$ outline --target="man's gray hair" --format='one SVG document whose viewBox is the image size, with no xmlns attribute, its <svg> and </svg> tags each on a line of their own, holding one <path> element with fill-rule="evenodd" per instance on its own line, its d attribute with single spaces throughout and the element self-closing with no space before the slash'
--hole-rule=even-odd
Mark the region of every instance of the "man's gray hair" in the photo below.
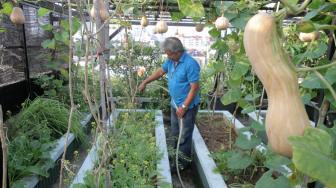
<svg viewBox="0 0 336 188">
<path fill-rule="evenodd" d="M 179 52 L 184 52 L 185 50 L 181 41 L 176 37 L 169 37 L 167 38 L 166 38 L 164 42 L 163 42 L 161 46 L 163 51 L 169 51 L 174 53 Z"/>
</svg>

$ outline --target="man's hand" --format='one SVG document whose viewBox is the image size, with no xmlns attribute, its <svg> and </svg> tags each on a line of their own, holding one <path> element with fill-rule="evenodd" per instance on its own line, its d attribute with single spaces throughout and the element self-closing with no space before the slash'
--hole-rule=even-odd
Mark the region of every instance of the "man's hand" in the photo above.
<svg viewBox="0 0 336 188">
<path fill-rule="evenodd" d="M 182 119 L 184 117 L 185 111 L 182 107 L 178 107 L 176 111 L 176 114 L 179 119 Z"/>
<path fill-rule="evenodd" d="M 143 92 L 144 91 L 146 87 L 146 83 L 144 82 L 142 82 L 139 86 L 139 88 L 138 88 L 140 92 Z"/>
</svg>

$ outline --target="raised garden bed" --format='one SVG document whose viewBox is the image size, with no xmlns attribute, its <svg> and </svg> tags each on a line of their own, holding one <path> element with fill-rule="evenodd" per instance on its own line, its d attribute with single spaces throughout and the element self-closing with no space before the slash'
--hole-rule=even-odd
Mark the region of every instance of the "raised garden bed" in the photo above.
<svg viewBox="0 0 336 188">
<path fill-rule="evenodd" d="M 233 143 L 236 136 L 236 132 L 240 129 L 246 127 L 228 111 L 206 111 L 200 110 L 198 116 L 198 118 L 193 135 L 193 139 L 194 161 L 201 178 L 204 187 L 228 187 L 224 180 L 223 176 L 220 174 L 213 171 L 219 168 L 212 157 L 211 153 L 223 150 L 227 150 L 231 147 L 229 143 L 230 141 Z M 247 131 L 242 133 L 249 139 L 253 133 Z M 257 146 L 259 151 L 263 152 L 264 145 Z M 205 117 L 200 122 L 201 116 Z M 207 114 L 211 116 L 203 116 Z M 214 114 L 213 118 L 210 114 Z M 233 180 L 229 180 L 231 184 Z M 232 125 L 228 126 L 225 125 Z"/>
<path fill-rule="evenodd" d="M 49 187 L 57 180 L 59 176 L 59 172 L 61 163 L 60 158 L 62 157 L 64 150 L 66 139 L 66 135 L 64 135 L 58 140 L 57 140 L 55 148 L 50 152 L 51 159 L 55 164 L 53 167 L 48 170 L 49 176 L 47 177 L 40 177 L 36 175 L 25 177 L 20 180 L 23 184 L 25 188 L 44 188 Z M 68 137 L 68 141 L 66 146 L 67 150 L 66 159 L 70 159 L 73 157 L 72 154 L 79 145 L 80 141 L 76 139 L 75 138 L 74 134 L 70 133 Z M 89 114 L 85 116 L 85 117 L 80 123 L 84 128 L 87 132 L 88 124 L 91 122 L 92 118 L 92 114 Z"/>
<path fill-rule="evenodd" d="M 158 172 L 159 177 L 155 179 L 159 180 L 158 185 L 165 185 L 165 187 L 172 187 L 172 181 L 170 171 L 166 141 L 164 129 L 163 124 L 162 112 L 158 110 L 155 111 L 155 122 L 156 124 L 154 133 L 155 135 L 155 144 L 158 149 L 159 153 L 157 153 L 157 156 L 162 156 L 155 166 Z M 99 157 L 98 152 L 101 149 L 99 144 L 95 144 L 90 151 L 83 164 L 74 179 L 70 187 L 79 187 L 87 182 L 85 180 L 89 173 L 94 169 L 96 164 Z M 114 129 L 115 125 L 118 121 L 113 123 L 113 120 L 117 119 L 121 113 L 128 112 L 141 112 L 139 113 L 151 112 L 148 110 L 143 110 L 139 109 L 135 110 L 125 109 L 117 109 L 110 117 L 108 121 L 108 126 L 110 130 Z"/>
</svg>

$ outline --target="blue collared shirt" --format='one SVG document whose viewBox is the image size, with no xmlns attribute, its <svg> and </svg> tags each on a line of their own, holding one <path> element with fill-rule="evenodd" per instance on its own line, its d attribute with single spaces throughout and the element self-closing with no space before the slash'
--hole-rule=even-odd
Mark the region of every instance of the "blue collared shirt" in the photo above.
<svg viewBox="0 0 336 188">
<path fill-rule="evenodd" d="M 168 76 L 168 86 L 170 95 L 172 100 L 171 102 L 172 106 L 176 108 L 174 101 L 178 107 L 182 105 L 187 97 L 188 94 L 191 88 L 190 84 L 198 82 L 200 78 L 200 67 L 196 60 L 189 55 L 188 53 L 184 52 L 180 58 L 176 66 L 175 67 L 175 62 L 169 59 L 165 60 L 162 66 L 163 69 Z M 191 108 L 200 103 L 199 91 L 198 91 L 194 98 L 190 104 L 188 108 Z"/>
</svg>

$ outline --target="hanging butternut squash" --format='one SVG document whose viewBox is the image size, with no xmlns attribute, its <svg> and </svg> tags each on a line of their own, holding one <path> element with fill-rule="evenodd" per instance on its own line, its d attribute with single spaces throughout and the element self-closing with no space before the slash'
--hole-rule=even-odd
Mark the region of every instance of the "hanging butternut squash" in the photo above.
<svg viewBox="0 0 336 188">
<path fill-rule="evenodd" d="M 11 15 L 10 13 L 10 18 L 11 22 L 13 22 L 15 24 L 24 24 L 25 22 L 25 17 L 23 11 L 20 7 L 14 7 L 12 10 Z"/>
<path fill-rule="evenodd" d="M 290 157 L 292 154 L 292 149 L 288 141 L 288 136 L 302 135 L 305 129 L 309 124 L 309 120 L 300 96 L 298 84 L 298 79 L 293 65 L 289 57 L 283 49 L 275 19 L 271 15 L 264 13 L 259 13 L 251 18 L 246 25 L 244 35 L 244 45 L 249 61 L 250 61 L 255 72 L 265 88 L 268 96 L 269 104 L 266 116 L 266 130 L 269 143 L 272 149 L 277 153 Z"/>
</svg>

